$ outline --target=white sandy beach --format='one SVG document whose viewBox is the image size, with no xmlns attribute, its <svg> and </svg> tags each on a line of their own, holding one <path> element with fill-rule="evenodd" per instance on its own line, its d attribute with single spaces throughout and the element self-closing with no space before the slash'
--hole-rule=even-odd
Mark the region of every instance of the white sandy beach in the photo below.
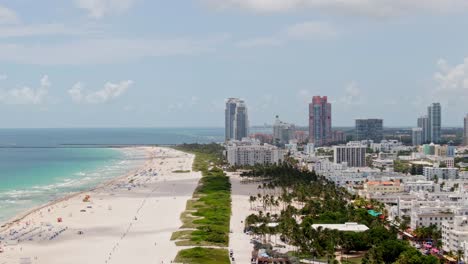
<svg viewBox="0 0 468 264">
<path fill-rule="evenodd" d="M 34 263 L 55 264 L 133 263 L 170 263 L 176 256 L 178 249 L 170 238 L 172 233 L 181 226 L 180 215 L 185 209 L 186 202 L 192 195 L 201 176 L 200 172 L 192 172 L 193 155 L 166 148 L 149 148 L 145 148 L 150 154 L 146 165 L 130 175 L 115 180 L 94 190 L 73 196 L 38 210 L 0 232 L 0 247 L 4 252 L 0 254 L 0 264 Z M 176 173 L 175 170 L 190 171 L 189 173 Z M 87 194 L 90 198 L 88 202 L 83 201 Z M 62 222 L 57 221 L 60 217 Z"/>
</svg>

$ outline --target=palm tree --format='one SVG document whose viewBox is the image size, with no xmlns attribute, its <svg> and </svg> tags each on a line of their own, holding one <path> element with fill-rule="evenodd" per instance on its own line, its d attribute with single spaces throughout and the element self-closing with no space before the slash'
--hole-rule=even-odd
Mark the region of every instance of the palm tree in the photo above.
<svg viewBox="0 0 468 264">
<path fill-rule="evenodd" d="M 250 206 L 251 211 L 253 208 L 253 202 L 255 202 L 257 198 L 254 196 L 250 196 L 249 198 Z"/>
<path fill-rule="evenodd" d="M 460 263 L 461 259 L 463 258 L 464 254 L 463 250 L 459 250 L 461 249 L 457 250 L 457 263 Z"/>
</svg>

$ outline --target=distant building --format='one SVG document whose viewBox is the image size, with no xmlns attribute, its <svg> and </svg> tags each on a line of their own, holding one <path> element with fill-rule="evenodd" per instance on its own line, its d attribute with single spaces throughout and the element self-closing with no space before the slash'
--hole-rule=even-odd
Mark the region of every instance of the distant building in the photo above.
<svg viewBox="0 0 468 264">
<path fill-rule="evenodd" d="M 314 155 L 315 153 L 315 147 L 313 143 L 308 143 L 304 148 L 304 152 L 309 155 Z"/>
<path fill-rule="evenodd" d="M 273 144 L 273 136 L 270 134 L 260 133 L 257 133 L 249 135 L 249 137 L 255 139 L 259 140 L 262 144 L 265 143 L 269 144 Z"/>
<path fill-rule="evenodd" d="M 294 138 L 296 139 L 298 143 L 305 143 L 307 141 L 308 137 L 307 133 L 305 132 L 307 131 L 298 131 L 296 130 L 294 134 Z"/>
<path fill-rule="evenodd" d="M 428 107 L 429 130 L 429 141 L 430 141 L 434 143 L 439 143 L 441 140 L 441 107 L 440 103 L 434 103 Z"/>
<path fill-rule="evenodd" d="M 433 143 L 429 144 L 424 144 L 422 147 L 422 151 L 424 155 L 435 155 L 435 146 L 437 146 Z"/>
<path fill-rule="evenodd" d="M 428 116 L 421 116 L 423 117 L 419 117 L 417 121 L 417 126 L 422 129 L 422 134 L 421 139 L 422 143 L 430 143 L 430 133 L 429 120 Z"/>
<path fill-rule="evenodd" d="M 380 142 L 383 138 L 383 120 L 381 119 L 358 119 L 356 120 L 355 121 L 355 130 L 356 136 L 355 140 L 359 141 L 364 140 L 371 140 L 375 142 Z"/>
<path fill-rule="evenodd" d="M 309 105 L 309 141 L 317 146 L 321 146 L 330 143 L 332 138 L 332 132 L 331 128 L 332 120 L 331 104 L 327 100 L 327 96 L 314 96 L 311 103 Z"/>
<path fill-rule="evenodd" d="M 342 131 L 337 130 L 333 130 L 332 135 L 332 142 L 336 143 L 340 142 L 342 143 L 346 142 L 346 134 Z"/>
<path fill-rule="evenodd" d="M 467 114 L 464 119 L 464 132 L 463 136 L 464 134 L 463 140 L 464 138 L 464 145 L 467 146 L 468 146 L 468 114 Z"/>
<path fill-rule="evenodd" d="M 419 127 L 417 128 L 413 128 L 412 131 L 412 145 L 414 146 L 418 146 L 422 144 L 423 142 L 423 129 Z"/>
<path fill-rule="evenodd" d="M 276 118 L 275 122 L 273 126 L 273 143 L 276 145 L 280 146 L 284 146 L 285 144 L 289 143 L 290 140 L 294 139 L 295 131 L 295 126 L 292 124 L 284 122 L 279 119 L 279 116 L 276 116 Z"/>
<path fill-rule="evenodd" d="M 441 145 L 432 143 L 430 144 L 426 144 L 422 145 L 422 150 L 423 154 L 428 156 L 447 157 L 454 157 L 455 155 L 455 146 L 449 145 Z"/>
<path fill-rule="evenodd" d="M 365 167 L 366 165 L 366 151 L 367 147 L 366 146 L 358 145 L 349 145 L 345 146 L 335 146 L 333 147 L 334 151 L 334 162 L 337 164 L 345 163 L 350 167 Z"/>
<path fill-rule="evenodd" d="M 225 140 L 228 141 L 233 139 L 240 140 L 248 136 L 249 123 L 248 118 L 248 114 L 247 107 L 244 101 L 238 98 L 230 98 L 226 100 L 225 117 Z"/>
</svg>

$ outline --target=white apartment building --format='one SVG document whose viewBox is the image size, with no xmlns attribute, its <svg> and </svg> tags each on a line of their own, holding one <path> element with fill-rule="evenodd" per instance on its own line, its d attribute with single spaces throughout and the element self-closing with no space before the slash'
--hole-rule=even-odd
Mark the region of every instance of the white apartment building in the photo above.
<svg viewBox="0 0 468 264">
<path fill-rule="evenodd" d="M 349 144 L 351 145 L 343 146 L 335 146 L 333 147 L 334 151 L 334 161 L 336 164 L 340 164 L 346 162 L 349 167 L 365 167 L 366 165 L 366 146 Z"/>
<path fill-rule="evenodd" d="M 428 227 L 434 225 L 441 229 L 443 221 L 452 221 L 455 214 L 449 209 L 451 208 L 436 206 L 438 207 L 426 206 L 421 206 L 419 207 L 415 207 L 411 208 L 411 221 L 410 226 L 413 230 L 419 227 Z"/>
<path fill-rule="evenodd" d="M 418 192 L 422 191 L 429 192 L 439 192 L 440 190 L 440 185 L 433 182 L 434 181 L 423 180 L 420 180 L 416 181 L 408 181 L 404 183 L 404 191 L 407 192 Z"/>
<path fill-rule="evenodd" d="M 252 166 L 258 164 L 276 164 L 281 163 L 284 159 L 285 151 L 274 146 L 268 145 L 251 145 L 237 146 L 227 146 L 227 157 L 228 163 L 232 166 L 243 166 L 248 165 Z"/>
<path fill-rule="evenodd" d="M 428 167 L 424 167 L 423 170 L 423 174 L 426 178 L 428 180 L 434 180 L 435 178 L 447 180 L 448 179 L 456 179 L 458 178 L 459 170 L 458 168 L 448 168 Z"/>
<path fill-rule="evenodd" d="M 449 251 L 456 252 L 459 250 L 465 250 L 466 243 L 468 240 L 468 217 L 465 215 L 461 215 L 459 216 L 455 216 L 452 221 L 444 221 L 442 225 L 442 247 L 444 251 L 449 252 Z"/>
</svg>

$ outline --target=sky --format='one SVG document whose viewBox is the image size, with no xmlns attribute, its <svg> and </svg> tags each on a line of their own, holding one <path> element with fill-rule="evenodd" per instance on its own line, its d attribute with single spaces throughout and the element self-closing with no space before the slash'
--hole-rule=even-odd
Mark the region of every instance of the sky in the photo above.
<svg viewBox="0 0 468 264">
<path fill-rule="evenodd" d="M 428 105 L 433 102 L 441 102 L 443 126 L 462 126 L 463 118 L 468 112 L 468 1 L 463 0 L 146 0 L 0 0 L 0 128 L 52 127 L 222 127 L 224 123 L 224 99 L 230 97 L 244 98 L 248 106 L 251 126 L 272 123 L 276 114 L 284 121 L 306 126 L 308 118 L 308 105 L 313 95 L 327 95 L 332 104 L 334 126 L 353 126 L 355 118 L 384 118 L 384 126 L 415 126 L 417 117 L 425 113 Z"/>
</svg>

